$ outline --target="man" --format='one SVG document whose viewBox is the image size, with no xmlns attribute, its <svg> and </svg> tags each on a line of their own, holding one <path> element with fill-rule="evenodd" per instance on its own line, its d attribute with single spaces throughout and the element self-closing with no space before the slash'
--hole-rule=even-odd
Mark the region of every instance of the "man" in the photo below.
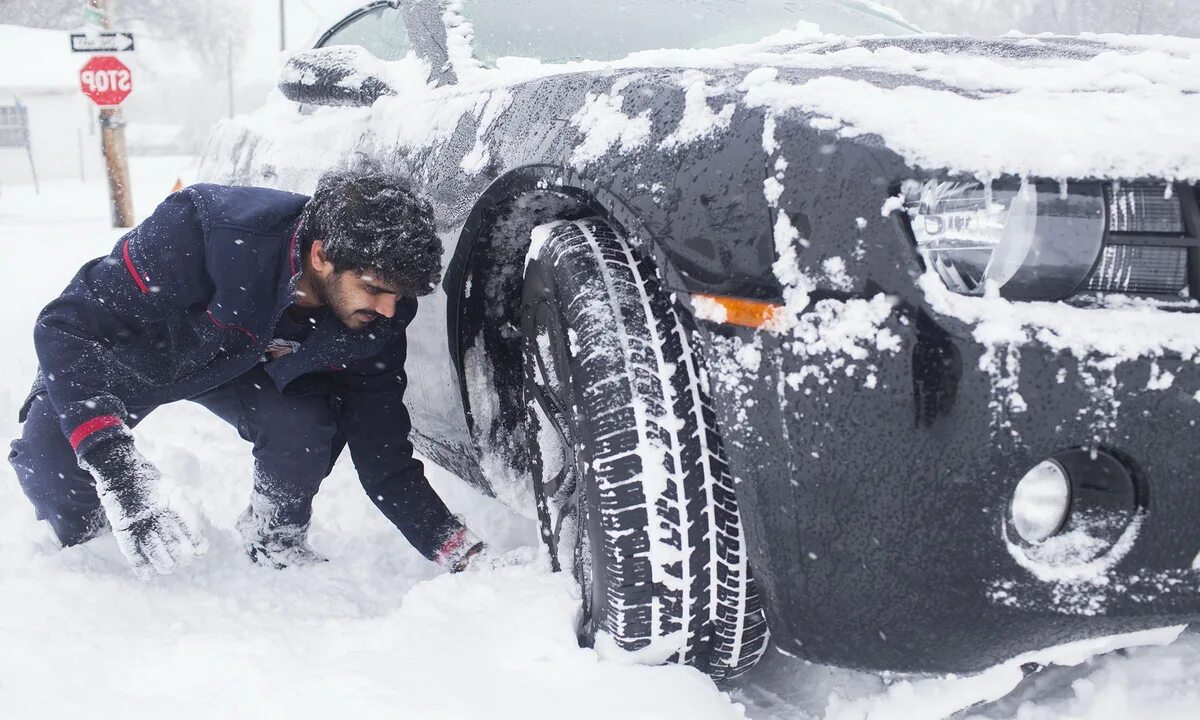
<svg viewBox="0 0 1200 720">
<path fill-rule="evenodd" d="M 139 577 L 168 572 L 207 550 L 203 536 L 162 496 L 158 470 L 136 449 L 130 429 L 157 406 L 186 398 L 206 406 L 252 443 L 255 466 L 250 504 L 236 524 L 252 560 L 276 567 L 321 561 L 306 542 L 314 495 L 347 444 L 367 495 L 419 552 L 453 572 L 460 570 L 484 545 L 450 513 L 428 483 L 408 441 L 409 418 L 402 401 L 405 385 L 405 329 L 417 310 L 416 297 L 433 292 L 440 276 L 442 247 L 434 227 L 431 205 L 398 180 L 378 173 L 332 173 L 322 177 L 312 198 L 270 189 L 199 184 L 170 195 L 142 224 L 119 240 L 111 254 L 85 264 L 65 290 L 39 316 L 33 335 L 41 372 L 22 411 L 23 435 L 12 443 L 10 461 L 39 518 L 48 521 L 64 547 L 83 543 L 109 527 Z"/>
</svg>

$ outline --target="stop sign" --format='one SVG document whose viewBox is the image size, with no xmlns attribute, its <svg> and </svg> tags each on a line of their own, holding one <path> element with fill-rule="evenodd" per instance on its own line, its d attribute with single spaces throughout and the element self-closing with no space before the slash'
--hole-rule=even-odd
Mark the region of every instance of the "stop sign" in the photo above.
<svg viewBox="0 0 1200 720">
<path fill-rule="evenodd" d="M 94 56 L 82 68 L 80 72 L 81 91 L 97 104 L 103 106 L 117 106 L 132 92 L 132 77 L 129 68 L 114 56 Z"/>
</svg>

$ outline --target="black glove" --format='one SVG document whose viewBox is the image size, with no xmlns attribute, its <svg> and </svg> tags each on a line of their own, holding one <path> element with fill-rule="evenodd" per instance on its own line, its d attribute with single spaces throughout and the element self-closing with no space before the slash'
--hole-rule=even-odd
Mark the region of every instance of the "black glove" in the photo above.
<svg viewBox="0 0 1200 720">
<path fill-rule="evenodd" d="M 251 497 L 251 503 L 238 519 L 236 525 L 246 551 L 251 560 L 257 564 L 280 569 L 295 566 L 315 565 L 327 559 L 315 552 L 307 542 L 308 524 L 282 524 L 278 522 L 274 502 L 255 491 Z"/>
<path fill-rule="evenodd" d="M 475 545 L 468 551 L 458 567 L 450 572 L 499 570 L 508 567 L 531 564 L 534 560 L 534 550 L 528 546 L 501 553 L 481 542 Z"/>
<path fill-rule="evenodd" d="M 139 577 L 146 578 L 156 573 L 169 574 L 177 567 L 207 552 L 207 543 L 202 534 L 183 520 L 177 512 L 169 507 L 159 492 L 161 478 L 158 469 L 139 452 L 130 438 L 124 436 L 103 442 L 92 448 L 80 459 L 80 465 L 92 474 L 100 500 L 119 547 Z"/>
<path fill-rule="evenodd" d="M 449 568 L 449 572 L 453 574 L 464 571 L 471 563 L 472 559 L 484 551 L 486 547 L 484 543 L 480 541 L 471 546 L 457 563 L 453 566 Z"/>
</svg>

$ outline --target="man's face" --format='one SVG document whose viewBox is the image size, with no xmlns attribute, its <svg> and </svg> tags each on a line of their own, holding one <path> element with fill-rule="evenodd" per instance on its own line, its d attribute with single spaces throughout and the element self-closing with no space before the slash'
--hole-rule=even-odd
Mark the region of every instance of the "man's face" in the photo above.
<svg viewBox="0 0 1200 720">
<path fill-rule="evenodd" d="M 395 314 L 398 292 L 396 287 L 366 272 L 343 271 L 331 273 L 317 283 L 320 299 L 346 327 L 352 330 L 362 330 L 380 318 L 391 318 Z"/>
</svg>

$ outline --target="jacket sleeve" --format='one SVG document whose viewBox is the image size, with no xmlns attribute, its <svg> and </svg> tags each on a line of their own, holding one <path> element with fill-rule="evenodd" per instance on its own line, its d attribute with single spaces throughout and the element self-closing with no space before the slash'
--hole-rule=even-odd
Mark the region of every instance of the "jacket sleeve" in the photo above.
<svg viewBox="0 0 1200 720">
<path fill-rule="evenodd" d="M 206 299 L 208 288 L 204 267 L 204 232 L 197 208 L 187 190 L 170 195 L 145 221 L 122 237 L 110 254 L 85 264 L 60 296 L 42 310 L 34 328 L 34 344 L 50 401 L 60 416 L 63 431 L 80 457 L 98 442 L 126 432 L 127 408 L 117 392 L 132 371 L 121 363 L 114 349 L 137 342 L 151 326 Z"/>
<path fill-rule="evenodd" d="M 384 353 L 351 366 L 337 375 L 341 425 L 362 485 L 371 500 L 421 554 L 444 567 L 454 567 L 476 539 L 448 509 L 426 479 L 422 462 L 413 457 L 413 447 L 409 439 L 412 424 L 402 399 L 408 380 L 404 369 L 405 345 L 402 334 Z"/>
</svg>

